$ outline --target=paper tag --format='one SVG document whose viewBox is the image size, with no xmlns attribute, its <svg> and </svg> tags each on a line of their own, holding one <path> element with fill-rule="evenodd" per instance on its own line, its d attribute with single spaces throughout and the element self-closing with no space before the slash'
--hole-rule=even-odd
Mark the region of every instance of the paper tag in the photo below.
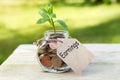
<svg viewBox="0 0 120 80">
<path fill-rule="evenodd" d="M 75 39 L 63 39 L 59 38 L 58 40 L 63 41 L 63 43 L 62 43 L 58 41 L 57 44 L 57 54 L 67 65 L 71 67 L 72 70 L 76 73 L 81 73 L 90 62 L 93 57 L 93 54 L 85 47 L 77 40 Z"/>
</svg>

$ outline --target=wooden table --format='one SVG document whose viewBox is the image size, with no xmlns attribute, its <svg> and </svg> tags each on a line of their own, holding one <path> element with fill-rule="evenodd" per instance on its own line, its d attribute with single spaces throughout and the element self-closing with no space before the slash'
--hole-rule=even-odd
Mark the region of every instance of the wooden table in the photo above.
<svg viewBox="0 0 120 80">
<path fill-rule="evenodd" d="M 24 44 L 26 45 L 20 45 L 12 54 L 0 67 L 0 80 L 120 80 L 120 44 L 84 44 L 84 46 L 85 46 L 94 53 L 95 56 L 93 60 L 86 68 L 82 73 L 83 74 L 77 75 L 72 72 L 72 71 L 65 73 L 58 74 L 52 73 L 47 73 L 42 71 L 37 62 L 36 57 L 36 51 L 37 47 L 34 45 L 28 44 Z"/>
</svg>

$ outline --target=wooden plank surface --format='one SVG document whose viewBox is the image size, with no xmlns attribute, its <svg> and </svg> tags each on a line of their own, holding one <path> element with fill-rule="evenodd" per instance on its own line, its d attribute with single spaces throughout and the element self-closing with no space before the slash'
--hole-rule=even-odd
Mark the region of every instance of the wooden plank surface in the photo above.
<svg viewBox="0 0 120 80">
<path fill-rule="evenodd" d="M 72 72 L 72 71 L 65 73 L 58 74 L 50 73 L 43 72 L 39 66 L 36 59 L 36 51 L 37 47 L 34 45 L 28 44 L 24 44 L 26 45 L 20 45 L 12 54 L 0 67 L 0 80 L 120 80 L 120 44 L 84 44 L 89 50 L 93 52 L 95 56 L 93 60 L 86 68 L 82 73 L 82 74 L 77 75 Z"/>
</svg>

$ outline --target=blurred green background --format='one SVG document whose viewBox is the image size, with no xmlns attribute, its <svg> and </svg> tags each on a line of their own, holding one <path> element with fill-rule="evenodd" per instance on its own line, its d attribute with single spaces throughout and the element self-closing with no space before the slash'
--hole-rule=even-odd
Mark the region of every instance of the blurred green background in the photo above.
<svg viewBox="0 0 120 80">
<path fill-rule="evenodd" d="M 83 43 L 120 43 L 120 3 L 119 5 L 120 0 L 0 0 L 0 64 L 11 54 L 18 45 L 23 44 L 32 44 L 34 40 L 35 41 L 43 36 L 44 31 L 52 29 L 52 27 L 47 23 L 41 25 L 37 24 L 36 23 L 40 16 L 38 13 L 39 12 L 39 8 L 43 7 L 46 3 L 50 2 L 53 3 L 54 7 L 54 11 L 57 15 L 57 18 L 60 19 L 64 20 L 69 27 L 69 31 L 71 36 L 75 38 L 76 38 Z M 57 29 L 62 29 L 58 26 L 60 25 L 57 25 Z"/>
</svg>

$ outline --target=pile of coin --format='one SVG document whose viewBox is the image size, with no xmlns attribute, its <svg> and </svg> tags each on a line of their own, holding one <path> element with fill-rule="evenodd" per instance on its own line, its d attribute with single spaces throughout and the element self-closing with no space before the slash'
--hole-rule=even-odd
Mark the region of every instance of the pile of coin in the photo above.
<svg viewBox="0 0 120 80">
<path fill-rule="evenodd" d="M 55 69 L 60 70 L 60 68 L 64 69 L 62 68 L 67 67 L 66 63 L 63 62 L 57 55 L 57 41 L 62 42 L 56 39 L 59 38 L 65 38 L 65 36 L 63 34 L 59 33 L 60 34 L 56 33 L 58 34 L 50 34 L 47 39 L 47 40 L 44 38 L 43 38 L 39 40 L 36 41 L 38 42 L 35 42 L 38 47 L 38 48 L 37 52 L 38 50 L 37 55 L 39 59 L 40 64 L 41 64 L 45 67 L 51 69 Z"/>
<path fill-rule="evenodd" d="M 57 69 L 67 66 L 57 55 L 57 42 L 55 41 L 45 41 L 42 43 L 43 44 L 39 46 L 38 51 L 39 60 L 42 65 L 48 68 L 53 69 Z"/>
</svg>

